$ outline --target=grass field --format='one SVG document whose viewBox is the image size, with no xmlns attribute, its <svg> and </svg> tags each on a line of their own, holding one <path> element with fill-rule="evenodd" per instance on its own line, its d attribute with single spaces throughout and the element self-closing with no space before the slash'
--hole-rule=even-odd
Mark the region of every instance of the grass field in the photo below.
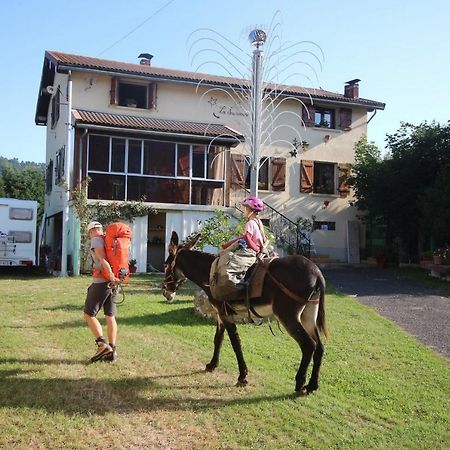
<svg viewBox="0 0 450 450">
<path fill-rule="evenodd" d="M 77 449 L 125 448 L 186 449 L 450 449 L 450 364 L 372 310 L 345 296 L 329 293 L 327 297 L 327 313 L 332 337 L 327 341 L 320 390 L 304 399 L 293 396 L 294 378 L 299 362 L 299 350 L 293 340 L 273 325 L 274 337 L 267 326 L 240 325 L 240 333 L 249 370 L 249 387 L 234 388 L 238 373 L 234 355 L 226 337 L 220 367 L 213 373 L 202 372 L 212 353 L 213 323 L 195 313 L 192 306 L 193 285 L 182 290 L 175 304 L 166 304 L 158 287 L 162 279 L 157 276 L 135 276 L 126 291 L 125 303 L 119 306 L 119 360 L 114 364 L 103 363 L 85 364 L 94 351 L 93 339 L 83 321 L 81 311 L 89 278 L 47 278 L 0 275 L 0 286 L 2 291 L 0 333 L 0 448 Z"/>
</svg>

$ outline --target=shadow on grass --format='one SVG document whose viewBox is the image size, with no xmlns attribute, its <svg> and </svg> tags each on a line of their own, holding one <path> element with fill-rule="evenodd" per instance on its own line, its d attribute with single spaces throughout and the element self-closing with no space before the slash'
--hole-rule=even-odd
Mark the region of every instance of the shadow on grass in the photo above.
<svg viewBox="0 0 450 450">
<path fill-rule="evenodd" d="M 61 412 L 68 415 L 90 416 L 94 414 L 101 416 L 108 414 L 124 414 L 132 412 L 151 411 L 190 411 L 195 410 L 202 411 L 219 409 L 228 405 L 249 405 L 261 402 L 292 399 L 297 398 L 292 394 L 284 394 L 268 396 L 251 396 L 244 398 L 221 399 L 220 393 L 215 392 L 201 398 L 196 393 L 190 394 L 191 390 L 201 391 L 204 395 L 204 388 L 217 390 L 230 388 L 220 383 L 208 385 L 202 384 L 199 388 L 198 379 L 208 377 L 208 373 L 196 371 L 184 374 L 166 375 L 159 377 L 129 377 L 125 379 L 105 380 L 90 378 L 73 379 L 69 378 L 25 378 L 27 371 L 18 369 L 0 371 L 0 408 L 22 408 L 44 410 L 48 412 Z M 195 378 L 192 384 L 184 383 L 180 386 L 159 384 L 157 380 L 169 377 L 173 379 L 189 377 Z M 167 393 L 169 388 L 172 393 L 169 397 Z"/>
<path fill-rule="evenodd" d="M 181 325 L 186 326 L 211 325 L 211 323 L 201 316 L 195 313 L 194 308 L 192 307 L 180 308 L 158 314 L 151 314 L 128 317 L 124 317 L 120 319 L 120 324 L 133 326 L 138 325 L 160 326 L 167 325 Z"/>
<path fill-rule="evenodd" d="M 0 280 L 8 279 L 13 279 L 17 280 L 26 281 L 31 279 L 35 280 L 40 279 L 51 279 L 55 277 L 46 273 L 40 269 L 33 267 L 6 267 L 2 266 L 4 267 L 0 267 Z"/>
<path fill-rule="evenodd" d="M 79 311 L 81 314 L 83 311 L 83 306 L 70 304 L 64 304 L 62 305 L 58 305 L 50 307 L 35 308 L 34 310 L 53 311 L 63 310 L 64 311 Z"/>
<path fill-rule="evenodd" d="M 62 365 L 60 364 L 72 365 L 85 364 L 86 362 L 85 360 L 67 359 L 69 358 L 61 359 L 63 358 L 55 359 L 49 359 L 27 358 L 22 359 L 12 358 L 0 358 L 0 364 L 23 364 L 46 365 Z M 1 376 L 4 377 L 4 371 L 0 371 Z"/>
<path fill-rule="evenodd" d="M 117 319 L 119 327 L 124 326 L 144 325 L 153 326 L 175 325 L 190 326 L 206 325 L 211 326 L 212 322 L 197 314 L 195 312 L 193 307 L 188 307 L 184 308 L 179 308 L 161 313 L 157 314 L 147 314 L 128 317 L 119 315 Z M 62 329 L 83 327 L 87 326 L 83 320 L 76 320 L 49 325 L 41 326 L 39 327 L 51 329 L 58 328 Z M 103 316 L 99 315 L 101 321 Z"/>
</svg>

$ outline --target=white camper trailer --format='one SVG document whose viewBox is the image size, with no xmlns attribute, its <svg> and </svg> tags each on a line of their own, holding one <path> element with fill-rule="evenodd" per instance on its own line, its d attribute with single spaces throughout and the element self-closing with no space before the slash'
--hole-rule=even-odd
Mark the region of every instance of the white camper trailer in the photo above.
<svg viewBox="0 0 450 450">
<path fill-rule="evenodd" d="M 36 236 L 37 210 L 38 202 L 30 200 L 22 200 L 7 198 L 0 198 L 0 266 L 31 266 L 36 265 Z"/>
</svg>

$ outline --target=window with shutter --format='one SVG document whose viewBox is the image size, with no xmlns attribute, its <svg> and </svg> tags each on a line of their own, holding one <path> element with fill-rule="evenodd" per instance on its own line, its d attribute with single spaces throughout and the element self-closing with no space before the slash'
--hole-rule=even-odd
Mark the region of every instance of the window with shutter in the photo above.
<svg viewBox="0 0 450 450">
<path fill-rule="evenodd" d="M 347 131 L 351 129 L 352 119 L 352 110 L 347 108 L 341 108 L 339 113 L 340 119 L 340 128 L 343 130 Z"/>
<path fill-rule="evenodd" d="M 115 105 L 117 104 L 117 94 L 118 80 L 116 77 L 112 77 L 111 80 L 110 99 L 110 104 Z"/>
<path fill-rule="evenodd" d="M 310 127 L 315 126 L 315 108 L 311 105 L 303 105 L 302 110 L 302 118 L 305 126 Z"/>
<path fill-rule="evenodd" d="M 148 109 L 152 109 L 156 108 L 157 96 L 157 83 L 142 83 L 123 80 L 113 77 L 111 81 L 110 100 L 110 104 L 123 106 L 131 108 Z"/>
<path fill-rule="evenodd" d="M 273 191 L 285 191 L 286 171 L 286 160 L 283 158 L 271 158 L 271 166 L 272 180 L 271 185 Z"/>
<path fill-rule="evenodd" d="M 50 159 L 49 163 L 46 168 L 46 174 L 45 178 L 46 186 L 46 193 L 48 194 L 52 191 L 53 181 L 53 160 Z"/>
<path fill-rule="evenodd" d="M 245 159 L 243 155 L 237 154 L 231 154 L 231 185 L 234 187 L 245 187 L 244 165 Z"/>
<path fill-rule="evenodd" d="M 156 83 L 150 83 L 147 89 L 148 98 L 147 101 L 147 108 L 150 109 L 156 108 L 156 101 L 157 87 Z"/>
<path fill-rule="evenodd" d="M 335 110 L 331 109 L 321 108 L 316 108 L 314 118 L 314 127 L 324 128 L 335 129 Z"/>
<path fill-rule="evenodd" d="M 300 163 L 301 168 L 300 185 L 300 192 L 305 193 L 313 193 L 314 171 L 314 162 L 307 160 L 301 160 Z"/>
<path fill-rule="evenodd" d="M 350 176 L 350 166 L 351 165 L 342 163 L 338 165 L 339 171 L 339 182 L 338 189 L 340 196 L 340 197 L 344 198 L 348 196 L 350 193 L 350 188 L 347 182 Z"/>
</svg>

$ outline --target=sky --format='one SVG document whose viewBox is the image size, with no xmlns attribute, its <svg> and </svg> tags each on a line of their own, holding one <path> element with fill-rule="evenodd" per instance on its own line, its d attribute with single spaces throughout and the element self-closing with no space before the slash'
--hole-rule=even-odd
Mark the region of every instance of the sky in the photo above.
<svg viewBox="0 0 450 450">
<path fill-rule="evenodd" d="M 247 37 L 250 30 L 256 27 L 267 29 L 274 17 L 280 24 L 277 32 L 283 42 L 314 41 L 322 50 L 326 59 L 318 75 L 319 87 L 334 92 L 343 93 L 345 81 L 361 78 L 359 93 L 361 97 L 386 103 L 386 109 L 378 112 L 369 124 L 368 137 L 384 152 L 386 134 L 396 133 L 402 122 L 418 124 L 435 120 L 445 125 L 450 118 L 450 25 L 450 2 L 446 0 L 378 0 L 374 1 L 360 0 L 322 0 L 318 2 L 299 0 L 228 0 L 224 1 L 178 0 L 79 0 L 75 1 L 59 0 L 0 0 L 2 11 L 0 19 L 0 52 L 1 58 L 0 83 L 2 87 L 0 115 L 0 156 L 26 161 L 45 162 L 46 129 L 33 123 L 45 50 L 53 50 L 93 57 L 136 63 L 141 52 L 153 53 L 152 66 L 191 71 L 196 69 L 189 56 L 188 37 L 202 28 L 213 29 L 240 47 L 251 52 Z M 202 68 L 202 72 L 223 75 L 218 64 Z M 304 79 L 293 79 L 289 83 L 305 86 L 312 86 Z"/>
</svg>

